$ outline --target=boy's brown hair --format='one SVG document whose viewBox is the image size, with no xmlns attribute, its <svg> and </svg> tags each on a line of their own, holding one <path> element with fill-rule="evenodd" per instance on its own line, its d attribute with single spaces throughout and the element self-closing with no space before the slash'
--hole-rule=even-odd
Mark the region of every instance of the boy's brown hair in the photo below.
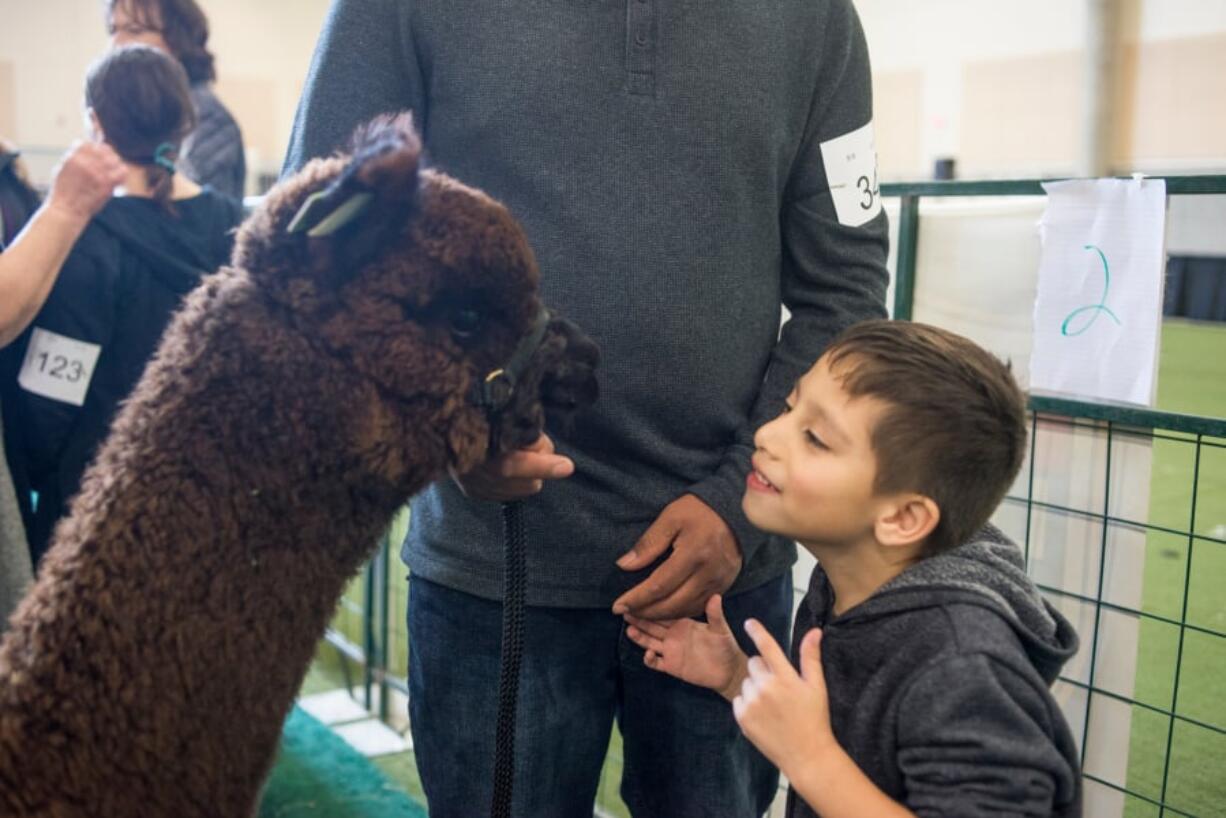
<svg viewBox="0 0 1226 818">
<path fill-rule="evenodd" d="M 988 520 L 1020 470 L 1027 438 L 1025 399 L 1008 365 L 966 338 L 933 326 L 913 322 L 877 320 L 852 325 L 832 342 L 826 354 L 830 370 L 851 396 L 871 396 L 889 405 L 871 433 L 872 444 L 877 460 L 875 492 L 915 491 L 932 499 L 940 509 L 940 521 L 928 539 L 924 554 L 932 555 L 965 542 Z"/>
</svg>

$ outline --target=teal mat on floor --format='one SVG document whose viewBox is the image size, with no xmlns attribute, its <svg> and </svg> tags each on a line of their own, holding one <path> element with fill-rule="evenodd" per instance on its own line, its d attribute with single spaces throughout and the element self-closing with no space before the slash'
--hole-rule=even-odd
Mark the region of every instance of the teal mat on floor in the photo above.
<svg viewBox="0 0 1226 818">
<path fill-rule="evenodd" d="M 267 783 L 258 818 L 426 818 L 427 812 L 365 758 L 321 723 L 295 706 L 285 724 L 278 759 Z"/>
</svg>

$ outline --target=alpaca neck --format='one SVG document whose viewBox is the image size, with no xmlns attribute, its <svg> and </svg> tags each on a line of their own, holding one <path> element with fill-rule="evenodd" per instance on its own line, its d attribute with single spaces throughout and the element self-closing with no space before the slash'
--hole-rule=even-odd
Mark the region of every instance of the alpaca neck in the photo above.
<svg viewBox="0 0 1226 818">
<path fill-rule="evenodd" d="M 225 815 L 227 797 L 238 811 L 256 793 L 272 759 L 281 724 L 341 593 L 407 496 L 443 469 L 441 462 L 425 463 L 394 479 L 375 473 L 356 441 L 376 433 L 398 433 L 371 409 L 379 405 L 374 389 L 336 361 L 321 358 L 295 333 L 279 330 L 250 292 L 237 295 L 223 291 L 193 296 L 170 333 L 192 343 L 165 344 L 119 417 L 53 547 L 0 652 L 0 676 L 9 680 L 0 700 L 0 719 L 22 719 L 29 733 L 70 705 L 39 689 L 54 677 L 56 686 L 89 691 L 80 719 L 88 728 L 71 749 L 53 758 L 37 756 L 52 787 L 95 774 L 72 766 L 99 764 L 99 745 L 116 758 L 155 752 L 164 770 L 159 779 L 129 782 L 132 787 L 169 787 L 166 793 L 144 792 L 145 799 L 179 798 L 181 810 L 203 798 Z M 403 445 L 426 453 L 440 448 L 417 439 L 421 425 L 405 420 Z M 205 311 L 202 301 L 227 301 Z"/>
</svg>

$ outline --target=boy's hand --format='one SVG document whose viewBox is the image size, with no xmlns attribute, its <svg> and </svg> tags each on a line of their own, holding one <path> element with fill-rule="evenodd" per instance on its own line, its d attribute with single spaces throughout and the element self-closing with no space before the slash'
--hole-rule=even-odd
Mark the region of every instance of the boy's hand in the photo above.
<svg viewBox="0 0 1226 818">
<path fill-rule="evenodd" d="M 733 703 L 734 714 L 744 734 L 770 761 L 791 777 L 796 764 L 810 764 L 838 748 L 831 728 L 827 693 L 821 661 L 820 648 L 821 630 L 813 629 L 805 635 L 800 648 L 800 674 L 794 670 L 782 649 L 761 624 L 751 619 L 746 622 L 746 630 L 761 654 L 748 661 L 748 676 Z"/>
<path fill-rule="evenodd" d="M 745 676 L 746 657 L 741 651 L 723 615 L 721 597 L 713 594 L 706 606 L 707 624 L 691 619 L 682 619 L 664 622 L 641 619 L 629 614 L 624 617 L 628 623 L 627 636 L 645 650 L 644 662 L 648 667 L 667 673 L 687 682 L 715 690 L 729 700 L 735 696 Z"/>
<path fill-rule="evenodd" d="M 732 585 L 741 570 L 743 559 L 737 538 L 722 517 L 696 495 L 686 494 L 666 506 L 632 549 L 616 561 L 623 571 L 637 571 L 647 566 L 671 548 L 673 552 L 647 578 L 618 598 L 613 605 L 613 613 L 619 615 L 631 612 L 642 618 L 657 620 L 671 620 L 699 614 L 712 594 L 723 593 Z"/>
</svg>

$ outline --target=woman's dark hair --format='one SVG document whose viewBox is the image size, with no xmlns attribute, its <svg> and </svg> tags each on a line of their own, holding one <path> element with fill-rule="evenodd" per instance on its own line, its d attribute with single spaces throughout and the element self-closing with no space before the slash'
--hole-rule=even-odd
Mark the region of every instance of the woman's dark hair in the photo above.
<svg viewBox="0 0 1226 818">
<path fill-rule="evenodd" d="M 86 77 L 85 101 L 98 120 L 108 144 L 128 163 L 145 166 L 148 184 L 153 198 L 170 212 L 174 212 L 171 200 L 174 162 L 178 157 L 182 140 L 195 129 L 195 114 L 186 74 L 177 61 L 153 47 L 133 45 L 110 51 L 91 66 Z"/>
<path fill-rule="evenodd" d="M 110 29 L 115 6 L 121 4 L 130 13 L 131 17 L 149 29 L 160 33 L 174 55 L 184 67 L 191 84 L 214 81 L 216 77 L 213 54 L 206 48 L 209 35 L 208 19 L 194 0 L 106 0 L 106 14 L 108 27 Z"/>
</svg>

